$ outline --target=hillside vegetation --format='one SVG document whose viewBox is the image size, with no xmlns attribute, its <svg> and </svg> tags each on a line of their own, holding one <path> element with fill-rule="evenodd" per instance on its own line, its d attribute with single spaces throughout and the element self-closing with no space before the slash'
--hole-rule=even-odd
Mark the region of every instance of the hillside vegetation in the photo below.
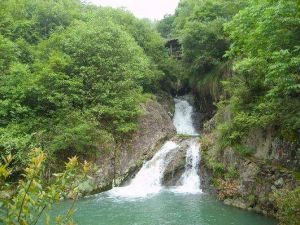
<svg viewBox="0 0 300 225">
<path fill-rule="evenodd" d="M 43 1 L 36 0 L 32 1 L 27 0 L 9 1 L 5 0 L 0 2 L 0 66 L 1 70 L 0 105 L 0 145 L 1 155 L 14 154 L 14 172 L 19 170 L 26 164 L 29 148 L 40 147 L 48 152 L 50 158 L 54 160 L 74 155 L 91 155 L 101 148 L 109 150 L 110 145 L 129 135 L 137 128 L 137 118 L 142 112 L 139 104 L 149 97 L 146 93 L 154 93 L 160 90 L 164 80 L 171 70 L 172 61 L 168 57 L 163 40 L 147 21 L 139 20 L 130 13 L 120 9 L 104 8 L 84 4 L 77 0 Z"/>
<path fill-rule="evenodd" d="M 183 63 L 188 74 L 187 81 L 196 95 L 200 96 L 207 95 L 213 97 L 214 101 L 218 103 L 218 113 L 230 109 L 231 121 L 219 121 L 219 128 L 221 132 L 220 139 L 225 147 L 239 143 L 242 139 L 251 129 L 256 127 L 265 128 L 271 126 L 275 127 L 279 136 L 290 141 L 299 141 L 300 117 L 300 59 L 299 54 L 300 38 L 300 6 L 299 1 L 292 0 L 282 1 L 265 0 L 261 1 L 235 0 L 231 1 L 219 0 L 181 0 L 175 15 L 166 16 L 158 25 L 158 30 L 165 36 L 171 36 L 181 41 L 183 50 Z"/>
</svg>

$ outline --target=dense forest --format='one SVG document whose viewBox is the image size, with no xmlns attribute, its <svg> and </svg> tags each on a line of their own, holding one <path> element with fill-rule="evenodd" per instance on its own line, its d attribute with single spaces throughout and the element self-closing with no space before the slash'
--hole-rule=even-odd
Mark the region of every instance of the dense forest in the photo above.
<svg viewBox="0 0 300 225">
<path fill-rule="evenodd" d="M 166 76 L 170 72 L 171 62 L 164 47 L 164 41 L 148 22 L 139 20 L 129 13 L 124 11 L 81 4 L 77 1 L 1 1 L 1 139 L 1 151 L 6 154 L 14 154 L 14 165 L 20 169 L 26 162 L 28 149 L 36 147 L 47 149 L 48 153 L 53 157 L 64 155 L 69 156 L 75 154 L 93 154 L 95 149 L 106 146 L 105 142 L 113 142 L 125 136 L 136 129 L 136 118 L 140 114 L 139 103 L 147 99 L 146 93 L 154 93 L 160 89 Z"/>
<path fill-rule="evenodd" d="M 77 0 L 47 1 L 32 1 L 27 0 L 17 1 L 5 0 L 0 2 L 0 50 L 1 83 L 0 98 L 0 148 L 2 157 L 10 157 L 5 161 L 10 166 L 2 165 L 4 178 L 10 176 L 11 181 L 17 179 L 25 167 L 35 170 L 40 165 L 31 165 L 33 160 L 38 160 L 42 151 L 47 154 L 46 169 L 52 173 L 61 171 L 64 165 L 59 162 L 73 156 L 89 157 L 96 154 L 99 148 L 108 151 L 121 139 L 128 138 L 137 127 L 137 118 L 142 112 L 140 104 L 162 88 L 167 75 L 173 74 L 172 59 L 169 60 L 167 51 L 164 47 L 164 41 L 154 29 L 149 22 L 136 19 L 130 12 L 109 8 L 103 8 L 84 4 Z M 21 219 L 11 211 L 10 219 L 16 223 Z M 38 178 L 40 173 L 28 175 L 28 180 Z M 15 206 L 19 208 L 22 200 L 20 195 L 19 202 L 15 199 Z M 28 155 L 31 149 L 42 149 Z M 25 191 L 27 184 L 23 184 Z"/>
<path fill-rule="evenodd" d="M 183 64 L 186 69 L 188 82 L 194 91 L 203 95 L 208 90 L 218 102 L 218 112 L 230 108 L 232 120 L 228 122 L 221 122 L 219 126 L 223 146 L 238 144 L 242 137 L 248 133 L 251 128 L 259 127 L 276 126 L 279 135 L 288 140 L 299 141 L 300 116 L 299 87 L 299 76 L 300 60 L 299 56 L 300 36 L 299 17 L 300 9 L 299 1 L 244 1 L 238 0 L 230 1 L 203 1 L 187 0 L 180 3 L 175 15 L 166 16 L 158 25 L 158 29 L 164 37 L 175 37 L 181 40 L 184 52 L 183 57 Z"/>
<path fill-rule="evenodd" d="M 299 146 L 300 138 L 300 6 L 299 0 L 181 0 L 174 15 L 166 15 L 163 20 L 156 22 L 138 19 L 126 10 L 95 6 L 75 0 L 0 0 L 0 152 L 2 159 L 0 166 L 1 201 L 4 205 L 4 210 L 0 215 L 5 224 L 36 224 L 46 207 L 65 197 L 77 199 L 79 195 L 80 183 L 87 179 L 94 169 L 92 164 L 82 161 L 93 159 L 102 152 L 117 151 L 120 143 L 125 140 L 130 140 L 134 131 L 138 129 L 138 117 L 144 113 L 140 105 L 162 92 L 175 93 L 179 90 L 188 90 L 196 97 L 200 110 L 210 111 L 206 119 L 216 115 L 215 135 L 218 149 L 222 150 L 230 146 L 244 156 L 250 156 L 253 150 L 243 145 L 243 139 L 256 129 L 272 128 L 279 138 Z M 299 213 L 299 200 L 300 192 L 298 188 L 280 204 L 281 210 L 278 216 L 284 224 L 297 224 Z M 178 39 L 182 47 L 182 59 L 178 61 L 169 55 L 165 45 L 168 39 Z M 57 224 L 71 224 L 71 209 L 66 216 L 57 218 Z M 210 99 L 203 106 L 202 98 Z"/>
</svg>

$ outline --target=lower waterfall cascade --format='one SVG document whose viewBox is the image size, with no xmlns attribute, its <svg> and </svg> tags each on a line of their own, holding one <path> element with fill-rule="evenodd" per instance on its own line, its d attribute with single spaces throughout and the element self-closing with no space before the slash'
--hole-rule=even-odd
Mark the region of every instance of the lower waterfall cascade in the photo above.
<svg viewBox="0 0 300 225">
<path fill-rule="evenodd" d="M 186 150 L 186 161 L 185 170 L 180 179 L 178 186 L 168 189 L 178 193 L 188 193 L 190 194 L 201 193 L 200 184 L 200 177 L 198 173 L 200 161 L 200 143 L 193 137 L 199 135 L 194 127 L 192 118 L 193 114 L 193 106 L 183 97 L 179 98 L 175 98 L 175 112 L 173 120 L 174 125 L 178 134 L 193 136 L 188 140 L 188 146 Z M 167 141 L 153 157 L 153 158 L 145 163 L 136 175 L 131 181 L 129 185 L 122 187 L 116 187 L 108 192 L 111 197 L 140 198 L 159 193 L 161 190 L 165 189 L 162 184 L 163 174 L 173 155 L 177 153 L 179 145 L 173 141 Z"/>
<path fill-rule="evenodd" d="M 186 154 L 186 166 L 185 171 L 181 177 L 180 180 L 181 185 L 175 188 L 176 192 L 185 193 L 192 193 L 192 194 L 196 193 L 200 193 L 202 192 L 200 188 L 200 177 L 197 172 L 198 168 L 199 170 L 200 156 L 199 151 L 200 147 L 200 143 L 195 140 L 190 140 L 189 143 L 190 144 Z"/>
<path fill-rule="evenodd" d="M 113 196 L 126 197 L 130 198 L 131 197 L 145 197 L 150 194 L 154 194 L 159 192 L 162 188 L 161 182 L 163 173 L 166 166 L 168 162 L 166 157 L 170 154 L 175 154 L 178 146 L 175 142 L 167 141 L 162 147 L 154 156 L 152 159 L 145 163 L 138 173 L 137 173 L 135 177 L 128 186 L 120 187 L 116 187 L 112 189 L 109 193 Z"/>
</svg>

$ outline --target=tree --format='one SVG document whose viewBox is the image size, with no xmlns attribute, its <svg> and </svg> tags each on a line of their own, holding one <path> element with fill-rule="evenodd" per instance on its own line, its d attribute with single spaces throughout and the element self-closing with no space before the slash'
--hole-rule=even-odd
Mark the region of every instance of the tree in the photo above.
<svg viewBox="0 0 300 225">
<path fill-rule="evenodd" d="M 239 139 L 244 135 L 253 127 L 259 127 L 276 126 L 278 131 L 278 135 L 290 141 L 296 141 L 299 136 L 300 121 L 299 118 L 300 106 L 299 99 L 300 69 L 299 47 L 300 41 L 299 18 L 300 4 L 296 1 L 274 1 L 267 0 L 257 2 L 242 10 L 227 24 L 226 29 L 229 32 L 232 43 L 230 50 L 227 55 L 235 60 L 234 69 L 236 76 L 226 82 L 226 89 L 230 94 L 229 104 L 232 111 L 233 120 L 231 130 L 228 135 L 230 136 L 233 132 L 239 132 L 235 139 Z"/>
<path fill-rule="evenodd" d="M 172 34 L 171 33 L 173 30 L 173 25 L 175 17 L 174 15 L 165 15 L 164 18 L 157 23 L 156 26 L 157 31 L 161 34 L 162 37 L 167 38 L 165 39 L 171 38 Z"/>
<path fill-rule="evenodd" d="M 28 148 L 41 147 L 47 149 L 49 158 L 54 161 L 59 157 L 64 159 L 75 154 L 85 155 L 90 154 L 95 154 L 104 149 L 110 149 L 113 143 L 124 137 L 128 137 L 137 127 L 137 119 L 141 112 L 140 105 L 146 98 L 145 92 L 154 92 L 160 89 L 160 82 L 170 68 L 166 63 L 168 56 L 164 46 L 164 41 L 147 21 L 139 20 L 129 13 L 123 10 L 97 7 L 83 4 L 76 0 L 42 1 L 38 0 L 34 1 L 20 0 L 22 1 L 1 1 L 1 12 L 0 31 L 0 65 L 1 69 L 0 106 L 0 144 L 1 154 L 13 154 L 15 158 L 14 165 L 19 172 L 26 165 Z"/>
</svg>

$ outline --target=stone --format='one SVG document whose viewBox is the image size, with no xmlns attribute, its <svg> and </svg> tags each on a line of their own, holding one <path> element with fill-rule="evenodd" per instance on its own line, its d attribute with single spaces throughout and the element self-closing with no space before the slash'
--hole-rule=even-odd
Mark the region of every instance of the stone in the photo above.
<svg viewBox="0 0 300 225">
<path fill-rule="evenodd" d="M 271 191 L 272 189 L 273 191 L 277 189 L 275 185 L 272 185 L 271 187 Z"/>
<path fill-rule="evenodd" d="M 255 178 L 256 178 L 259 171 L 259 167 L 254 163 L 247 163 L 245 166 L 244 165 L 240 174 L 241 183 L 247 188 L 250 185 L 254 182 L 255 182 Z"/>
<path fill-rule="evenodd" d="M 233 203 L 232 199 L 225 199 L 224 202 L 225 205 L 232 205 L 232 201 Z"/>
<path fill-rule="evenodd" d="M 234 199 L 232 203 L 232 205 L 238 208 L 245 209 L 249 208 L 248 207 L 246 203 L 244 202 L 245 201 L 239 198 L 236 199 Z"/>
<path fill-rule="evenodd" d="M 189 144 L 191 140 L 191 138 L 187 139 L 183 139 L 176 137 L 174 137 L 174 138 L 170 140 L 174 141 L 180 146 L 178 150 L 177 149 L 177 154 L 172 155 L 172 158 L 167 159 L 169 162 L 164 172 L 162 184 L 166 186 L 173 186 L 180 185 L 180 179 L 182 174 L 184 173 L 186 164 L 186 152 L 189 147 Z M 197 137 L 193 139 L 197 140 Z"/>
<path fill-rule="evenodd" d="M 253 209 L 254 212 L 260 213 L 262 211 L 260 207 L 259 206 L 255 206 Z"/>
<path fill-rule="evenodd" d="M 279 188 L 283 187 L 284 183 L 284 181 L 282 177 L 280 178 L 274 182 L 275 186 L 278 188 Z"/>
</svg>

